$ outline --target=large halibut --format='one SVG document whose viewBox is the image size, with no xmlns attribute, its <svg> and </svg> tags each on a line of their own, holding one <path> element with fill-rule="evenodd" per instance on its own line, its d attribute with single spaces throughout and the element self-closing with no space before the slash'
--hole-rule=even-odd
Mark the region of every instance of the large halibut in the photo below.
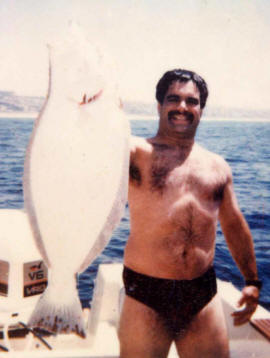
<svg viewBox="0 0 270 358">
<path fill-rule="evenodd" d="M 127 192 L 129 157 L 129 125 L 120 107 L 120 103 L 113 77 L 113 67 L 107 63 L 103 55 L 76 30 L 72 30 L 65 41 L 50 47 L 50 62 L 49 89 L 45 105 L 36 121 L 26 154 L 24 176 L 24 185 L 25 205 L 38 248 L 49 269 L 49 285 L 38 302 L 29 322 L 30 326 L 38 326 L 56 332 L 75 332 L 83 337 L 85 333 L 82 312 L 76 286 L 76 273 L 86 268 L 106 245 L 114 229 L 121 219 L 127 199 Z"/>
</svg>

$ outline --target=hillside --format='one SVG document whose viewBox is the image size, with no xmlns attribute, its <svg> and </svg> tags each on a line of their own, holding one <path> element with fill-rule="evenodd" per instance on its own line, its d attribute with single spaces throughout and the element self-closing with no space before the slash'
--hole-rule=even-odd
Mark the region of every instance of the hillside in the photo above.
<svg viewBox="0 0 270 358">
<path fill-rule="evenodd" d="M 30 113 L 35 113 L 39 112 L 44 102 L 45 98 L 37 96 L 18 96 L 15 92 L 5 91 L 0 91 L 0 112 L 5 113 L 9 113 L 16 112 L 21 113 L 25 112 Z M 250 118 L 263 118 L 270 119 L 270 110 L 248 110 L 236 108 L 210 108 L 206 107 L 204 111 L 204 115 L 208 117 L 224 117 L 231 118 L 229 117 L 237 118 L 235 117 Z M 138 102 L 124 101 L 124 109 L 127 114 L 146 115 L 150 115 L 152 116 L 157 114 L 156 103 L 148 103 Z"/>
</svg>

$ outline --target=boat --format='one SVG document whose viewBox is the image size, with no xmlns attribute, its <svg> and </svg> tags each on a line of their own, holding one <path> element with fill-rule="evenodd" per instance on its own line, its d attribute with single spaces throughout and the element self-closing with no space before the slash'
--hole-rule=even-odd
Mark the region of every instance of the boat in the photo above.
<svg viewBox="0 0 270 358">
<path fill-rule="evenodd" d="M 42 266 L 40 256 L 33 243 L 34 242 L 26 214 L 23 210 L 3 209 L 0 213 L 0 326 L 0 358 L 20 357 L 35 358 L 119 358 L 119 344 L 117 336 L 117 331 L 121 309 L 125 294 L 122 282 L 122 264 L 100 264 L 95 282 L 95 287 L 90 310 L 86 308 L 83 312 L 88 335 L 84 339 L 74 334 L 62 334 L 54 335 L 44 331 L 31 329 L 27 326 L 27 322 L 43 287 L 46 283 L 47 275 L 46 269 Z M 218 292 L 221 297 L 229 333 L 231 358 L 270 358 L 269 334 L 270 322 L 270 312 L 259 305 L 250 322 L 239 327 L 233 325 L 231 313 L 236 309 L 235 305 L 240 295 L 240 291 L 234 287 L 231 283 L 218 280 Z M 25 294 L 26 290 L 25 269 L 32 268 L 32 273 L 39 271 L 39 275 L 31 275 L 34 279 L 35 286 L 27 284 L 28 288 L 36 287 Z M 178 357 L 173 344 L 167 357 L 172 358 Z"/>
</svg>

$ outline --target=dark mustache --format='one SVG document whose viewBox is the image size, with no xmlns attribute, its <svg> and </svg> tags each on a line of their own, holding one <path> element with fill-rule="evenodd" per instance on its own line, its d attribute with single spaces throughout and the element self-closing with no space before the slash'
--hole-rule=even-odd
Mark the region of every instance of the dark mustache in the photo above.
<svg viewBox="0 0 270 358">
<path fill-rule="evenodd" d="M 183 115 L 185 116 L 187 120 L 193 120 L 194 117 L 192 113 L 188 112 L 189 111 L 180 112 L 176 110 L 172 110 L 174 111 L 170 111 L 168 114 L 168 118 L 171 119 L 173 116 L 178 115 Z"/>
</svg>

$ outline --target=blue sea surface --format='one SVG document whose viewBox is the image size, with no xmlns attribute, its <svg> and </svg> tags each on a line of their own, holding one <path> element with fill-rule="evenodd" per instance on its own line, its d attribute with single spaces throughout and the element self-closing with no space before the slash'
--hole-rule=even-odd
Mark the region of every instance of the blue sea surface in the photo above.
<svg viewBox="0 0 270 358">
<path fill-rule="evenodd" d="M 196 138 L 199 143 L 208 149 L 222 155 L 230 165 L 233 173 L 235 190 L 240 207 L 251 229 L 253 236 L 259 275 L 263 282 L 263 287 L 260 298 L 260 303 L 270 311 L 270 242 L 269 238 L 270 226 L 270 148 L 269 144 L 270 132 L 270 122 L 216 121 L 201 121 Z M 0 122 L 0 208 L 22 209 L 24 207 L 22 181 L 25 151 L 33 126 L 34 121 L 30 119 L 8 119 L 2 118 Z M 124 247 L 129 234 L 129 214 L 128 206 L 119 226 L 114 232 L 109 244 L 102 253 L 85 272 L 79 275 L 78 281 L 79 293 L 83 306 L 87 307 L 91 300 L 94 282 L 99 263 L 109 263 L 122 262 Z M 229 281 L 239 288 L 243 287 L 243 279 L 230 254 L 220 227 L 218 225 L 217 234 L 215 264 L 217 275 L 220 279 Z M 147 120 L 131 121 L 132 133 L 137 136 L 150 137 L 154 135 L 158 125 L 157 121 Z"/>
</svg>

